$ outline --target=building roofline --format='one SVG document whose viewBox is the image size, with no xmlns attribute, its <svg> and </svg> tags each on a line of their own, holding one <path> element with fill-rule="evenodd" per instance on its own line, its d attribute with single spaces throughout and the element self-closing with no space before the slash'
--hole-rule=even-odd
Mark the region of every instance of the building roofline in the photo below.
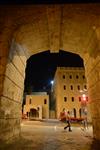
<svg viewBox="0 0 100 150">
<path fill-rule="evenodd" d="M 57 67 L 57 70 L 65 70 L 63 69 L 70 70 L 85 70 L 84 67 Z"/>
</svg>

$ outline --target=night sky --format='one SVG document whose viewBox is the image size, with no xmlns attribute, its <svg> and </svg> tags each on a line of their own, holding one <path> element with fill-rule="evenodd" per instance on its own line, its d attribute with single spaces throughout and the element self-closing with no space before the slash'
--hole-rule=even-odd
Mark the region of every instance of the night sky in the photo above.
<svg viewBox="0 0 100 150">
<path fill-rule="evenodd" d="M 64 3 L 62 4 L 71 3 L 91 3 L 89 2 L 94 3 L 96 3 L 100 1 L 98 0 L 1 0 L 0 3 L 1 4 L 60 4 Z"/>
<path fill-rule="evenodd" d="M 83 61 L 79 55 L 67 52 L 61 51 L 58 52 L 60 53 L 50 53 L 50 51 L 46 51 L 46 52 L 39 53 L 32 56 L 27 60 L 26 72 L 25 85 L 25 92 L 29 92 L 27 93 L 34 92 L 43 91 L 47 91 L 49 90 L 51 86 L 50 81 L 53 80 L 53 79 L 56 69 L 57 66 L 70 67 L 83 67 Z"/>
</svg>

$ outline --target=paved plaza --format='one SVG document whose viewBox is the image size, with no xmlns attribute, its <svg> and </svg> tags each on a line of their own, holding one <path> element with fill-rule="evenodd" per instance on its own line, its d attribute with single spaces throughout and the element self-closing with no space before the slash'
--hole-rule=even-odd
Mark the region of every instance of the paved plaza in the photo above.
<svg viewBox="0 0 100 150">
<path fill-rule="evenodd" d="M 15 140 L 14 140 L 12 144 L 10 143 L 6 145 L 0 145 L 0 150 L 99 150 L 99 144 L 95 141 L 93 139 L 92 126 L 88 126 L 90 127 L 85 131 L 84 132 L 81 128 L 81 124 L 72 124 L 72 132 L 64 131 L 63 127 L 64 129 L 65 124 L 58 121 L 53 121 L 55 120 L 49 121 L 51 120 L 45 121 L 30 121 L 26 120 L 21 123 L 21 134 L 19 138 Z"/>
</svg>

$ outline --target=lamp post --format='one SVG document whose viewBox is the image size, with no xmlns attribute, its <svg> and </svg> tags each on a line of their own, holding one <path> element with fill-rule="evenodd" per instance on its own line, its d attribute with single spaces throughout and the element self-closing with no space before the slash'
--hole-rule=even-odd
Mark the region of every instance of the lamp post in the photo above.
<svg viewBox="0 0 100 150">
<path fill-rule="evenodd" d="M 53 92 L 53 87 L 54 81 L 52 79 L 51 84 L 51 92 Z"/>
<path fill-rule="evenodd" d="M 80 89 L 81 97 L 81 112 L 83 117 L 85 113 L 86 116 L 87 112 L 87 100 L 88 102 L 87 90 L 85 89 L 81 90 Z"/>
<path fill-rule="evenodd" d="M 53 90 L 54 82 L 52 79 L 50 83 L 51 83 L 51 85 L 50 98 L 50 109 L 53 110 L 55 109 L 55 104 L 54 97 L 53 93 L 54 95 L 53 91 L 54 92 Z"/>
</svg>

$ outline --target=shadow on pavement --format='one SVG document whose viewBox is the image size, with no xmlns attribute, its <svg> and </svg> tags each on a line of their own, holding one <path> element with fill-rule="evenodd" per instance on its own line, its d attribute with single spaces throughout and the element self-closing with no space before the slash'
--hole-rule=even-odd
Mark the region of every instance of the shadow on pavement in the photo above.
<svg viewBox="0 0 100 150">
<path fill-rule="evenodd" d="M 96 140 L 94 139 L 91 145 L 91 146 L 90 150 L 100 150 L 100 141 L 98 140 Z"/>
<path fill-rule="evenodd" d="M 30 145 L 32 145 L 32 140 L 29 140 L 22 137 L 19 138 L 17 139 L 18 138 L 14 139 L 11 143 L 3 142 L 5 141 L 0 141 L 0 150 L 22 150 L 20 149 L 27 148 L 31 148 Z M 30 150 L 31 150 L 32 149 L 30 149 Z"/>
</svg>

